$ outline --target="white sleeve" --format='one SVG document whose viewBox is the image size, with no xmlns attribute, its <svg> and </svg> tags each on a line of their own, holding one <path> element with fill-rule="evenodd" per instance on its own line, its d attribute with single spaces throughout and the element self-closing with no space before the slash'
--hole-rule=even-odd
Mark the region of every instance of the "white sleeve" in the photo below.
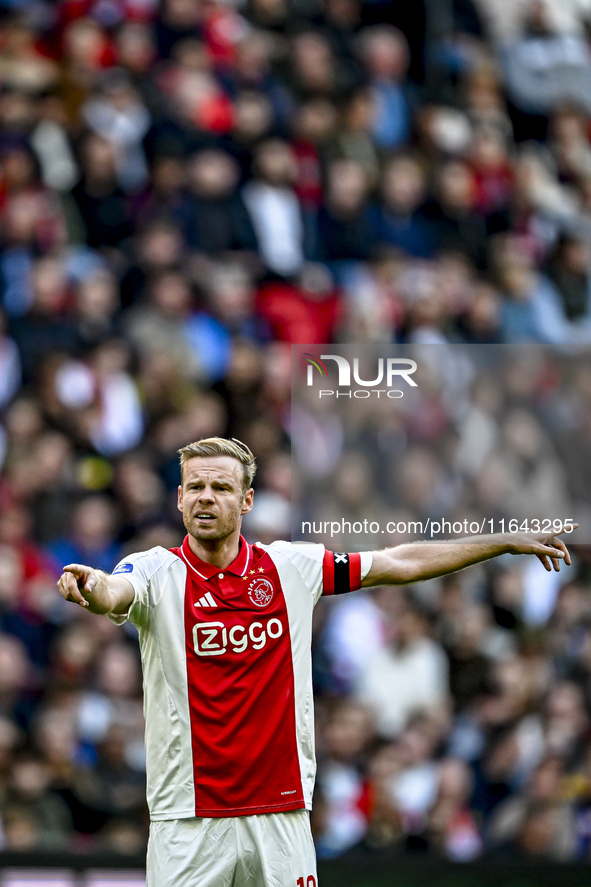
<svg viewBox="0 0 591 887">
<path fill-rule="evenodd" d="M 360 572 L 361 576 L 361 580 L 364 580 L 368 574 L 371 568 L 373 560 L 373 553 L 369 551 L 365 551 L 360 553 L 361 568 Z"/>
<path fill-rule="evenodd" d="M 147 551 L 130 554 L 120 562 L 113 571 L 112 575 L 122 575 L 134 588 L 134 597 L 127 612 L 122 614 L 109 614 L 108 618 L 113 622 L 120 625 L 128 620 L 138 627 L 147 625 L 154 602 L 152 591 L 152 578 L 155 574 L 170 558 L 170 553 L 165 549 L 158 546 Z"/>
<path fill-rule="evenodd" d="M 357 590 L 370 569 L 372 562 L 372 552 L 350 553 L 340 553 L 327 550 L 324 545 L 315 543 L 299 543 L 275 542 L 269 547 L 287 556 L 297 569 L 302 579 L 312 594 L 316 603 L 322 595 L 332 595 Z"/>
<path fill-rule="evenodd" d="M 277 541 L 268 546 L 261 546 L 269 549 L 269 553 L 277 553 L 283 555 L 293 564 L 305 586 L 307 587 L 316 603 L 322 593 L 323 571 L 323 561 L 325 553 L 325 545 L 314 543 L 292 543 L 284 541 Z"/>
</svg>

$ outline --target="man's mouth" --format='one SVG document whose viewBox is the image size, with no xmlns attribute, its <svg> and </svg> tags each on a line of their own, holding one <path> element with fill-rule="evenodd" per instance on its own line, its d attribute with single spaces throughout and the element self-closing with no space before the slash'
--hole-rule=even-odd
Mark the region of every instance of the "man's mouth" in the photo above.
<svg viewBox="0 0 591 887">
<path fill-rule="evenodd" d="M 196 514 L 196 518 L 199 520 L 209 521 L 213 521 L 215 518 L 215 516 L 209 513 L 201 512 Z"/>
</svg>

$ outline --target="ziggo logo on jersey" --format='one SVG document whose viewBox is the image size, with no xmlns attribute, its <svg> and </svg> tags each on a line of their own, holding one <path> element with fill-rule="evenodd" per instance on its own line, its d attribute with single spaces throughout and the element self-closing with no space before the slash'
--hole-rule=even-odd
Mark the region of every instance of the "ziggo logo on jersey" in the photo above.
<svg viewBox="0 0 591 887">
<path fill-rule="evenodd" d="M 194 650 L 198 656 L 208 656 L 221 655 L 227 652 L 228 645 L 234 653 L 243 653 L 251 644 L 253 649 L 259 650 L 265 646 L 268 638 L 277 640 L 283 633 L 283 627 L 281 621 L 276 618 L 270 618 L 265 625 L 258 621 L 252 622 L 248 628 L 239 624 L 232 626 L 229 630 L 221 621 L 194 624 L 193 631 Z"/>
</svg>

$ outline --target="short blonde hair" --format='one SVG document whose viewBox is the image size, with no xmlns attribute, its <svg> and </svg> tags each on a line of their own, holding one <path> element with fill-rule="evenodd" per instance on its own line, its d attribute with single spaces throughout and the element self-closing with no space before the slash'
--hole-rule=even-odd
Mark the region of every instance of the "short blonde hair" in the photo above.
<svg viewBox="0 0 591 887">
<path fill-rule="evenodd" d="M 251 487 L 256 471 L 256 460 L 252 452 L 244 443 L 237 439 L 230 439 L 218 437 L 212 437 L 193 442 L 179 449 L 180 465 L 182 479 L 184 466 L 190 459 L 214 456 L 229 456 L 238 460 L 243 465 L 243 476 L 242 489 L 243 495 Z"/>
</svg>

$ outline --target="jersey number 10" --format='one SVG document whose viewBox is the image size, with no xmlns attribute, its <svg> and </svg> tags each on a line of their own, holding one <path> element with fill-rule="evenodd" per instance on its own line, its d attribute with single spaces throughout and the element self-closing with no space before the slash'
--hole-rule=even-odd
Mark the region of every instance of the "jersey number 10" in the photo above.
<svg viewBox="0 0 591 887">
<path fill-rule="evenodd" d="M 314 876 L 310 875 L 307 879 L 305 887 L 316 887 L 316 880 Z M 296 883 L 297 887 L 304 887 L 304 877 L 298 878 Z"/>
</svg>

